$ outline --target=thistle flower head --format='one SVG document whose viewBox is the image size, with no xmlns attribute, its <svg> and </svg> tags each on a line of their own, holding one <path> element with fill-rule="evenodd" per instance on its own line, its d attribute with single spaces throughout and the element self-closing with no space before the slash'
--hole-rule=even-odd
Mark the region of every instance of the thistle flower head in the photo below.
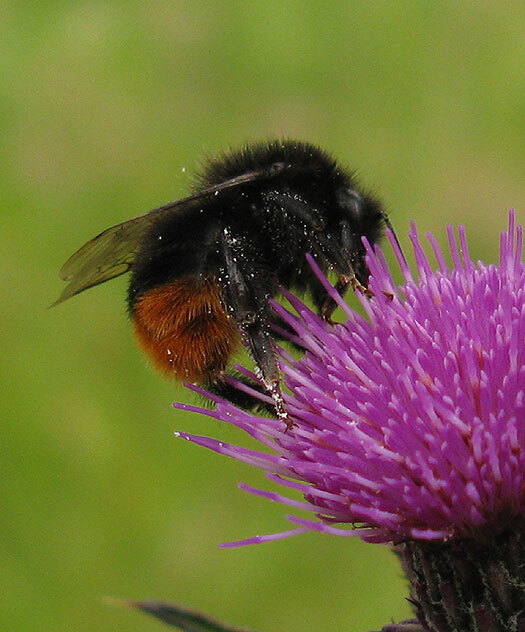
<svg viewBox="0 0 525 632">
<path fill-rule="evenodd" d="M 273 482 L 302 494 L 304 500 L 294 500 L 283 494 L 241 486 L 244 490 L 316 515 L 311 519 L 287 516 L 298 528 L 277 535 L 253 537 L 240 543 L 259 542 L 313 530 L 340 535 L 357 535 L 370 542 L 400 542 L 410 539 L 439 540 L 475 537 L 480 530 L 496 528 L 525 513 L 525 266 L 522 260 L 522 231 L 511 210 L 508 231 L 501 233 L 499 265 L 488 265 L 470 260 L 464 228 L 459 227 L 459 246 L 451 228 L 447 229 L 453 265 L 449 268 L 432 234 L 427 236 L 437 262 L 437 272 L 432 269 L 413 226 L 410 235 L 418 273 L 414 276 L 391 238 L 405 281 L 397 287 L 380 250 L 367 247 L 372 299 L 361 298 L 366 318 L 351 310 L 324 279 L 325 286 L 346 313 L 346 322 L 331 327 L 297 298 L 287 295 L 296 315 L 275 304 L 275 308 L 291 327 L 307 353 L 297 362 L 282 351 L 282 367 L 287 387 L 286 408 L 296 427 L 284 434 L 282 422 L 249 414 L 220 399 L 213 411 L 178 404 L 179 408 L 193 409 L 237 426 L 257 440 L 265 450 L 247 449 L 203 437 L 178 432 L 181 437 L 264 470 Z"/>
</svg>

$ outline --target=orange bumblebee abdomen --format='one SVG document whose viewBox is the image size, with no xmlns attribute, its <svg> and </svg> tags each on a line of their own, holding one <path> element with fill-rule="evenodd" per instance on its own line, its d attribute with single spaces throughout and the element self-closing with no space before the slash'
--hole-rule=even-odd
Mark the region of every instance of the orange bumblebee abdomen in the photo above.
<svg viewBox="0 0 525 632">
<path fill-rule="evenodd" d="M 168 376 L 181 380 L 196 382 L 207 382 L 225 369 L 240 340 L 240 336 L 234 320 L 228 317 L 221 299 L 221 289 L 215 280 L 200 281 L 192 278 L 184 278 L 148 291 L 141 295 L 133 305 L 132 315 L 136 337 L 141 347 L 152 359 L 156 367 Z"/>
</svg>

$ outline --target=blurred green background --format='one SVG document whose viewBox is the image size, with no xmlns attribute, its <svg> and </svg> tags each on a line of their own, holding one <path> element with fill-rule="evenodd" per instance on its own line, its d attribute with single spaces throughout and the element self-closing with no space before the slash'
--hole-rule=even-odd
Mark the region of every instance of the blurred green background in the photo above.
<svg viewBox="0 0 525 632">
<path fill-rule="evenodd" d="M 0 11 L 0 162 L 2 194 L 0 268 L 3 299 L 0 314 L 2 407 L 0 629 L 14 631 L 160 631 L 164 626 L 139 614 L 104 604 L 103 596 L 173 600 L 263 632 L 330 629 L 362 632 L 408 616 L 404 583 L 388 549 L 347 539 L 312 534 L 271 544 L 224 551 L 217 546 L 221 542 L 289 528 L 284 508 L 240 492 L 235 483 L 265 484 L 260 473 L 173 438 L 176 428 L 242 442 L 236 432 L 212 420 L 172 410 L 172 400 L 194 401 L 192 395 L 154 375 L 134 345 L 124 309 L 125 278 L 97 288 L 53 310 L 45 309 L 63 289 L 57 275 L 62 262 L 80 245 L 106 227 L 188 193 L 192 173 L 202 157 L 248 140 L 286 135 L 316 142 L 353 167 L 383 198 L 405 246 L 409 219 L 416 219 L 421 231 L 433 230 L 443 244 L 445 222 L 466 223 L 473 257 L 496 261 L 498 231 L 505 226 L 507 209 L 514 205 L 522 222 L 525 205 L 525 62 L 523 2 L 282 2 L 153 0 L 120 2 L 4 2 Z"/>
</svg>

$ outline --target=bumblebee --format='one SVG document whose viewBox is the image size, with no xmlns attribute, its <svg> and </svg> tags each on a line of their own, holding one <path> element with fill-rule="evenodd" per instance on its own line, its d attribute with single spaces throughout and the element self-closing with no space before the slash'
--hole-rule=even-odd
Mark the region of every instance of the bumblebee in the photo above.
<svg viewBox="0 0 525 632">
<path fill-rule="evenodd" d="M 127 305 L 137 341 L 162 373 L 177 380 L 199 383 L 212 392 L 248 410 L 263 406 L 260 401 L 231 386 L 227 378 L 230 362 L 241 344 L 245 345 L 253 359 L 258 377 L 273 400 L 277 414 L 288 424 L 282 401 L 280 373 L 275 348 L 276 333 L 272 327 L 277 320 L 268 300 L 279 295 L 281 287 L 300 294 L 308 293 L 317 311 L 328 321 L 336 307 L 304 257 L 310 252 L 325 273 L 335 273 L 337 289 L 342 295 L 349 286 L 366 291 L 368 277 L 362 236 L 376 244 L 389 220 L 378 199 L 360 188 L 353 173 L 342 168 L 329 154 L 309 143 L 284 140 L 249 145 L 210 160 L 199 175 L 193 194 L 114 226 L 90 240 L 66 261 L 59 274 L 67 284 L 55 305 L 93 286 L 131 271 Z"/>
</svg>

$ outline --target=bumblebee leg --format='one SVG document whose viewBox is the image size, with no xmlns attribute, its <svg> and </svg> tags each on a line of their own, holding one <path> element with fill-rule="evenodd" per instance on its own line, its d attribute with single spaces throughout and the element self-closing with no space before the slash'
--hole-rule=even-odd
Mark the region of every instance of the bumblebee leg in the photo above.
<svg viewBox="0 0 525 632">
<path fill-rule="evenodd" d="M 343 298 L 349 286 L 350 287 L 360 292 L 369 299 L 373 296 L 373 292 L 371 291 L 358 280 L 354 273 L 347 275 L 340 275 L 338 280 L 334 287 L 334 288 Z M 332 322 L 331 317 L 337 306 L 337 304 L 332 297 L 327 295 L 320 309 L 320 314 L 325 321 Z"/>
<path fill-rule="evenodd" d="M 332 323 L 331 317 L 337 307 L 337 303 L 332 297 L 325 293 L 324 300 L 320 307 L 319 312 L 324 321 Z M 351 284 L 350 278 L 342 274 L 334 287 L 334 288 L 343 298 L 348 288 Z"/>
<path fill-rule="evenodd" d="M 204 383 L 203 386 L 210 392 L 240 408 L 247 411 L 252 411 L 260 414 L 262 413 L 274 417 L 275 415 L 275 405 L 273 401 L 265 401 L 264 397 L 266 394 L 260 385 L 237 372 L 233 371 L 228 371 L 227 375 L 221 375 Z M 232 377 L 237 381 L 241 382 L 255 392 L 254 394 L 242 390 L 236 385 L 229 382 L 227 377 Z M 204 404 L 211 405 L 210 399 L 203 398 Z"/>
<path fill-rule="evenodd" d="M 272 314 L 269 320 L 273 340 L 281 341 L 285 342 L 297 351 L 304 353 L 304 346 L 294 340 L 297 335 L 295 331 L 292 327 L 276 314 Z"/>
<path fill-rule="evenodd" d="M 243 342 L 247 347 L 254 361 L 256 374 L 261 380 L 265 388 L 273 399 L 277 415 L 286 425 L 288 431 L 293 425 L 284 408 L 284 402 L 281 390 L 281 379 L 277 356 L 270 329 L 268 313 L 267 296 L 268 292 L 259 287 L 259 291 L 254 290 L 254 282 L 260 275 L 239 246 L 240 238 L 234 238 L 225 231 L 222 242 L 226 276 L 226 296 L 231 316 L 236 320 Z M 247 282 L 247 278 L 252 278 L 251 284 Z M 248 269 L 242 271 L 242 266 Z"/>
<path fill-rule="evenodd" d="M 337 307 L 337 303 L 326 291 L 324 287 L 315 276 L 310 286 L 311 293 L 313 302 L 320 316 L 326 321 L 331 323 L 331 316 Z M 346 255 L 348 247 L 342 249 L 336 254 L 339 258 L 336 269 L 338 272 L 338 279 L 334 287 L 339 294 L 343 297 L 351 283 L 350 276 L 355 279 L 355 275 Z M 320 243 L 325 249 L 332 248 L 332 245 L 323 239 Z M 343 273 L 342 270 L 346 271 L 350 270 L 352 274 Z M 335 259 L 336 255 L 332 252 L 332 258 Z"/>
<path fill-rule="evenodd" d="M 334 287 L 339 294 L 343 297 L 349 286 L 354 290 L 358 290 L 369 298 L 372 294 L 362 282 L 357 278 L 353 263 L 355 260 L 355 254 L 354 250 L 356 246 L 354 236 L 353 236 L 348 222 L 344 220 L 339 223 L 340 229 L 340 237 L 341 249 L 339 255 L 339 260 L 337 265 L 338 271 L 338 280 Z M 316 304 L 323 319 L 331 323 L 331 317 L 337 306 L 336 302 L 324 291 L 323 300 Z"/>
</svg>

